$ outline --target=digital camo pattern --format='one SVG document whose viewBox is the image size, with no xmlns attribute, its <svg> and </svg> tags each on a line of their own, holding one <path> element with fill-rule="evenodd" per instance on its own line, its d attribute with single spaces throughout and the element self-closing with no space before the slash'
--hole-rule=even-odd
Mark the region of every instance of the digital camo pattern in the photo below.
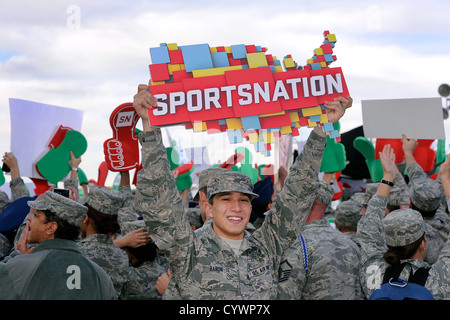
<svg viewBox="0 0 450 320">
<path fill-rule="evenodd" d="M 395 186 L 400 188 L 400 201 L 401 205 L 408 206 L 409 206 L 410 200 L 408 185 L 407 185 L 405 180 L 403 174 L 397 171 L 394 181 Z"/>
<path fill-rule="evenodd" d="M 124 206 L 125 197 L 121 191 L 112 189 L 106 187 L 90 186 L 89 192 L 87 196 L 83 198 L 81 202 L 88 204 L 93 208 L 102 213 L 110 215 L 117 215 L 120 208 Z"/>
<path fill-rule="evenodd" d="M 342 202 L 337 205 L 335 212 L 335 219 L 336 223 L 340 226 L 349 227 L 357 227 L 357 224 L 361 217 L 360 213 L 363 207 L 362 205 L 356 202 L 351 200 L 347 200 Z"/>
<path fill-rule="evenodd" d="M 207 196 L 209 200 L 216 194 L 223 192 L 240 192 L 249 195 L 252 199 L 257 198 L 260 196 L 253 192 L 253 184 L 251 179 L 246 175 L 238 171 L 231 171 L 228 170 L 216 173 L 209 178 L 207 186 Z"/>
<path fill-rule="evenodd" d="M 402 201 L 401 194 L 401 190 L 398 186 L 393 186 L 390 191 L 388 205 L 393 205 L 400 206 Z M 381 183 L 369 183 L 366 190 L 363 204 L 367 205 L 372 196 L 376 193 L 380 184 Z"/>
<path fill-rule="evenodd" d="M 387 248 L 385 242 L 385 237 L 383 223 L 384 215 L 387 202 L 387 198 L 383 197 L 379 195 L 375 195 L 372 199 L 366 212 L 358 224 L 357 238 L 361 246 L 361 283 L 365 296 L 369 297 L 374 291 L 380 287 L 385 271 L 388 266 L 387 262 L 384 260 L 383 255 Z M 433 295 L 436 300 L 446 300 L 450 299 L 450 280 L 447 278 L 450 271 L 450 241 L 447 239 L 438 259 L 431 267 L 425 286 Z M 430 265 L 425 261 L 413 259 L 409 259 L 401 262 L 407 262 L 410 268 L 404 268 L 400 276 L 403 279 L 408 279 L 410 270 L 414 272 L 421 267 L 429 267 Z"/>
<path fill-rule="evenodd" d="M 52 191 L 46 191 L 42 200 L 28 201 L 27 200 L 27 204 L 32 208 L 39 210 L 49 210 L 58 216 L 74 226 L 79 227 L 82 220 L 88 211 L 87 207 L 79 203 Z"/>
<path fill-rule="evenodd" d="M 163 256 L 159 256 L 152 261 L 146 261 L 138 267 L 130 267 L 130 271 L 127 283 L 123 286 L 119 300 L 159 300 L 162 298 L 156 288 L 156 284 L 159 277 L 164 273 L 166 273 L 169 266 L 167 260 Z"/>
<path fill-rule="evenodd" d="M 422 216 L 418 211 L 410 209 L 399 209 L 391 212 L 383 219 L 384 231 L 385 229 L 386 244 L 392 247 L 398 247 L 410 244 L 414 242 L 424 235 L 425 231 L 424 222 Z"/>
<path fill-rule="evenodd" d="M 101 234 L 93 234 L 79 241 L 78 245 L 83 255 L 98 264 L 110 277 L 114 285 L 118 297 L 120 297 L 121 291 L 123 287 L 128 280 L 130 270 L 128 257 L 125 251 L 115 245 L 113 241 L 109 235 Z"/>
<path fill-rule="evenodd" d="M 279 299 L 332 300 L 357 300 L 362 299 L 362 293 L 359 276 L 359 249 L 352 240 L 332 227 L 327 220 L 322 219 L 311 222 L 303 226 L 301 235 L 287 251 L 282 263 L 283 270 L 280 274 L 279 287 Z"/>
<path fill-rule="evenodd" d="M 20 198 L 24 197 L 29 196 L 29 192 L 24 183 L 23 179 L 19 177 L 10 181 L 11 196 L 11 200 L 5 192 L 1 191 L 0 192 L 0 212 L 4 210 L 8 204 L 9 205 L 12 202 Z"/>
<path fill-rule="evenodd" d="M 274 299 L 277 295 L 276 283 L 282 252 L 296 239 L 296 225 L 302 225 L 306 219 L 316 191 L 318 182 L 318 172 L 326 139 L 312 131 L 303 151 L 297 158 L 296 163 L 292 166 L 282 191 L 274 201 L 273 207 L 268 213 L 262 227 L 251 235 L 246 235 L 240 249 L 240 254 L 238 258 L 229 246 L 215 234 L 212 224 L 205 224 L 198 233 L 194 233 L 184 212 L 182 202 L 173 178 L 159 128 L 138 134 L 142 145 L 142 160 L 143 168 L 138 172 L 137 195 L 139 206 L 138 214 L 142 215 L 150 230 L 150 235 L 158 247 L 168 257 L 173 277 L 171 278 L 182 299 Z"/>
<path fill-rule="evenodd" d="M 416 163 L 413 163 L 407 166 L 407 172 L 410 180 L 409 185 L 409 189 L 411 202 L 415 205 L 418 209 L 426 211 L 432 211 L 438 208 L 440 202 L 443 197 L 443 190 L 442 185 L 438 182 L 428 177 L 428 176 L 423 170 L 420 165 Z"/>
</svg>

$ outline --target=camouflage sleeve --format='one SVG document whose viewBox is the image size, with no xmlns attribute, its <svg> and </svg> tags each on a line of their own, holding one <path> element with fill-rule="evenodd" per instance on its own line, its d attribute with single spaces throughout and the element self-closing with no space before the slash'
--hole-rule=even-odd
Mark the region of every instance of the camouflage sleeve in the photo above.
<svg viewBox="0 0 450 320">
<path fill-rule="evenodd" d="M 79 180 L 75 178 L 70 178 L 65 180 L 64 181 L 64 188 L 67 189 L 69 188 L 67 187 L 72 187 L 76 194 L 76 199 L 78 202 L 79 198 L 79 192 L 78 188 L 79 184 Z"/>
<path fill-rule="evenodd" d="M 394 184 L 400 188 L 401 192 L 401 204 L 405 205 L 409 205 L 409 194 L 408 187 L 405 180 L 403 176 L 400 172 L 397 172 L 397 173 L 394 179 Z"/>
<path fill-rule="evenodd" d="M 386 207 L 388 202 L 388 198 L 375 194 L 370 200 L 366 211 L 359 221 L 357 228 L 357 239 L 361 247 L 361 264 L 362 264 L 373 256 L 379 255 L 384 253 L 386 248 L 384 228 L 382 223 L 385 213 Z"/>
<path fill-rule="evenodd" d="M 145 222 L 149 229 L 149 233 L 158 248 L 165 253 L 170 261 L 188 261 L 186 250 L 193 245 L 193 232 L 185 215 L 181 198 L 175 183 L 174 177 L 171 171 L 165 148 L 162 142 L 162 137 L 160 129 L 156 128 L 154 130 L 139 133 L 139 140 L 142 146 L 142 168 L 139 172 L 137 178 L 136 194 L 137 198 L 136 209 L 138 214 L 143 216 Z"/>
<path fill-rule="evenodd" d="M 428 178 L 428 176 L 417 162 L 414 162 L 406 166 L 406 171 L 409 178 L 411 180 L 422 178 Z"/>
<path fill-rule="evenodd" d="M 19 177 L 10 181 L 11 197 L 11 201 L 14 201 L 20 198 L 27 196 L 29 196 L 29 191 L 26 187 L 24 182 L 22 178 Z"/>
<path fill-rule="evenodd" d="M 282 190 L 274 200 L 272 209 L 269 211 L 261 228 L 254 233 L 255 237 L 264 243 L 266 248 L 269 248 L 269 253 L 274 255 L 274 260 L 277 265 L 284 251 L 290 246 L 297 236 L 297 231 L 304 223 L 309 213 L 309 210 L 315 197 L 318 186 L 318 173 L 320 168 L 323 152 L 326 142 L 326 138 L 319 135 L 312 130 L 303 150 L 297 158 L 295 162 L 291 167 Z"/>
<path fill-rule="evenodd" d="M 450 274 L 450 237 L 448 237 L 446 242 L 443 248 L 440 253 L 438 260 L 432 265 L 425 285 L 430 291 L 435 299 L 436 300 L 450 300 L 450 287 L 448 279 L 448 275 Z"/>
</svg>

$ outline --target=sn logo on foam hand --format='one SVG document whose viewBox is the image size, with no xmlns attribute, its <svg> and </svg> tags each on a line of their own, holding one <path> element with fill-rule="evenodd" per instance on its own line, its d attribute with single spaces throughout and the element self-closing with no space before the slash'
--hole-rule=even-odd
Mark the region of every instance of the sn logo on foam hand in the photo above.
<svg viewBox="0 0 450 320">
<path fill-rule="evenodd" d="M 112 113 L 110 117 L 110 123 L 113 133 L 113 138 L 107 139 L 104 143 L 104 148 L 105 160 L 110 171 L 126 171 L 136 168 L 139 164 L 139 157 L 138 138 L 135 134 L 136 125 L 139 117 L 135 111 L 132 103 L 124 103 L 116 108 Z"/>
</svg>

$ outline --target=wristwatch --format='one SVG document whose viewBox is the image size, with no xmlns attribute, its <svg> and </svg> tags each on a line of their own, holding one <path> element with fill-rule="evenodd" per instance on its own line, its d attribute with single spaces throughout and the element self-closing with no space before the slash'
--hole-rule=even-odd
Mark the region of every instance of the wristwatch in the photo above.
<svg viewBox="0 0 450 320">
<path fill-rule="evenodd" d="M 388 185 L 392 187 L 393 185 L 394 187 L 394 183 L 390 181 L 385 180 L 381 180 L 380 182 Z"/>
</svg>

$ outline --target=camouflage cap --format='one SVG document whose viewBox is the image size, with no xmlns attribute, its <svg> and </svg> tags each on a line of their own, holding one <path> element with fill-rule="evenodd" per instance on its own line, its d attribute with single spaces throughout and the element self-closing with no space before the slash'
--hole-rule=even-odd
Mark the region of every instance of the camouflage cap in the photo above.
<svg viewBox="0 0 450 320">
<path fill-rule="evenodd" d="M 121 235 L 124 236 L 129 233 L 133 231 L 137 230 L 141 228 L 146 228 L 146 225 L 144 220 L 134 220 L 132 221 L 127 221 L 122 224 L 121 229 Z"/>
<path fill-rule="evenodd" d="M 117 215 L 125 200 L 123 193 L 121 191 L 112 189 L 105 187 L 91 186 L 88 195 L 79 202 L 89 205 L 96 210 L 102 213 L 112 215 Z"/>
<path fill-rule="evenodd" d="M 27 203 L 29 207 L 38 210 L 48 210 L 55 214 L 62 219 L 75 226 L 78 227 L 80 226 L 82 220 L 88 211 L 87 207 L 81 204 L 66 197 L 56 193 L 52 191 L 46 191 L 42 199 L 41 200 L 29 201 Z"/>
<path fill-rule="evenodd" d="M 335 192 L 333 188 L 330 184 L 325 182 L 321 180 L 319 180 L 319 184 L 316 195 L 316 199 L 328 206 L 331 202 Z"/>
<path fill-rule="evenodd" d="M 350 201 L 351 200 L 361 205 L 365 205 L 365 198 L 366 196 L 364 192 L 356 192 L 350 197 Z"/>
<path fill-rule="evenodd" d="M 201 171 L 199 174 L 199 186 L 198 188 L 199 190 L 203 188 L 207 187 L 208 182 L 210 177 L 216 173 L 225 171 L 229 171 L 229 170 L 219 167 L 211 167 Z M 197 192 L 193 199 L 195 201 L 199 201 L 199 192 Z"/>
<path fill-rule="evenodd" d="M 420 238 L 425 232 L 425 228 L 423 219 L 421 215 L 418 211 L 411 209 L 399 209 L 391 212 L 383 219 L 383 223 L 385 231 L 386 244 L 392 247 L 404 246 L 412 243 Z"/>
<path fill-rule="evenodd" d="M 443 196 L 443 190 L 442 185 L 438 182 L 432 179 L 428 178 L 424 178 L 422 179 L 412 179 L 409 184 L 409 190 L 411 202 L 415 205 L 418 209 L 426 211 L 432 211 L 438 208 L 441 200 Z"/>
<path fill-rule="evenodd" d="M 363 208 L 363 205 L 351 200 L 341 202 L 336 208 L 335 215 L 335 220 L 338 225 L 347 227 L 356 226 L 361 217 L 360 213 Z"/>
<path fill-rule="evenodd" d="M 401 190 L 400 188 L 396 186 L 392 186 L 391 189 L 389 196 L 388 204 L 391 205 L 398 205 L 398 207 L 401 203 Z M 380 184 L 381 183 L 368 183 L 364 199 L 364 205 L 367 205 L 373 195 L 375 195 L 377 191 Z"/>
<path fill-rule="evenodd" d="M 258 194 L 254 193 L 253 190 L 254 187 L 251 179 L 246 175 L 238 171 L 232 171 L 226 170 L 226 171 L 217 173 L 212 176 L 209 180 L 207 186 L 207 194 L 208 200 L 212 198 L 215 194 L 223 192 L 240 192 L 249 195 L 251 199 L 259 197 Z"/>
<path fill-rule="evenodd" d="M 199 207 L 196 207 L 192 208 L 187 208 L 185 211 L 190 224 L 196 226 L 194 227 L 199 228 L 203 225 L 203 221 L 201 215 L 201 211 Z"/>
</svg>

